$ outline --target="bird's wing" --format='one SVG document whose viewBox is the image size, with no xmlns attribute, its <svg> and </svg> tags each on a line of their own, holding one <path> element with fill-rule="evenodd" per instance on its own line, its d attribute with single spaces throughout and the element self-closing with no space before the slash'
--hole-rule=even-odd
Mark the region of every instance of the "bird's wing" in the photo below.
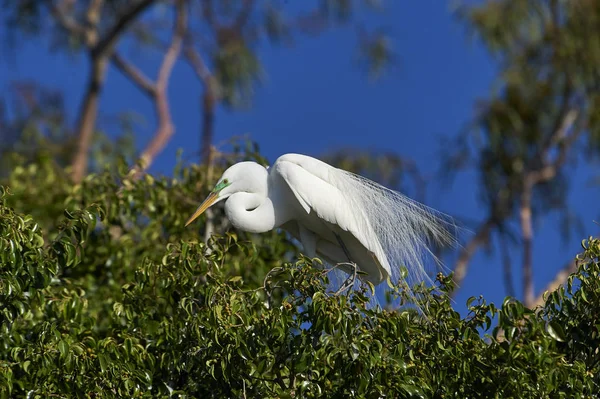
<svg viewBox="0 0 600 399">
<path fill-rule="evenodd" d="M 357 228 L 357 210 L 349 209 L 349 203 L 345 201 L 343 193 L 329 181 L 329 170 L 333 167 L 323 162 L 306 156 L 295 154 L 287 154 L 278 158 L 273 167 L 273 171 L 281 176 L 285 181 L 301 205 L 307 213 L 314 212 L 322 219 L 330 223 L 335 224 L 345 231 L 351 231 Z"/>
<path fill-rule="evenodd" d="M 348 199 L 348 193 L 344 193 L 336 185 L 330 174 L 333 167 L 321 161 L 307 156 L 296 154 L 286 154 L 276 160 L 272 172 L 279 174 L 288 185 L 299 202 L 307 213 L 315 212 L 318 217 L 327 222 L 336 225 L 341 229 L 350 233 L 366 248 L 378 256 L 383 263 L 387 264 L 383 251 L 372 228 L 368 219 L 362 209 L 356 209 Z"/>
</svg>

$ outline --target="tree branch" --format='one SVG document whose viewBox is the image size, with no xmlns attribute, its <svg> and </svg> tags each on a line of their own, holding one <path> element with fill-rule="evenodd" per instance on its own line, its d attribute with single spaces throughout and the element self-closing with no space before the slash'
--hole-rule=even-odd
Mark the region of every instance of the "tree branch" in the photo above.
<svg viewBox="0 0 600 399">
<path fill-rule="evenodd" d="M 580 112 L 575 109 L 571 109 L 566 114 L 560 126 L 551 137 L 549 145 L 541 154 L 542 160 L 542 167 L 536 170 L 530 171 L 528 177 L 534 185 L 541 183 L 546 182 L 555 177 L 558 171 L 566 161 L 569 151 L 576 140 L 581 136 L 583 129 L 579 129 L 567 136 L 567 132 L 575 123 Z M 558 153 L 554 161 L 548 161 L 548 155 L 553 145 L 559 145 Z"/>
<path fill-rule="evenodd" d="M 140 0 L 140 1 L 129 7 L 123 14 L 118 17 L 116 22 L 107 33 L 92 50 L 92 56 L 95 57 L 105 55 L 106 51 L 111 51 L 116 41 L 119 36 L 137 16 L 147 9 L 156 0 Z"/>
<path fill-rule="evenodd" d="M 92 140 L 97 118 L 99 95 L 105 80 L 107 65 L 110 59 L 110 55 L 117 40 L 121 34 L 138 15 L 154 2 L 154 0 L 140 0 L 117 18 L 117 21 L 103 38 L 97 43 L 87 43 L 91 60 L 91 70 L 87 89 L 78 120 L 77 135 L 77 151 L 74 155 L 72 163 L 72 180 L 77 183 L 81 181 L 85 175 L 88 165 L 89 150 Z M 88 16 L 92 22 L 98 16 L 102 1 L 92 0 Z M 99 40 L 94 36 L 95 41 Z"/>
<path fill-rule="evenodd" d="M 203 121 L 201 133 L 201 158 L 204 164 L 210 166 L 212 162 L 212 152 L 211 148 L 214 134 L 214 115 L 216 106 L 219 99 L 219 90 L 218 83 L 206 65 L 200 54 L 192 46 L 186 46 L 184 50 L 187 59 L 204 86 L 203 104 L 202 109 L 203 117 Z"/>
<path fill-rule="evenodd" d="M 515 293 L 513 281 L 512 267 L 509 250 L 506 241 L 505 235 L 500 232 L 499 237 L 501 254 L 503 266 L 503 274 L 506 292 L 508 296 L 514 297 Z"/>
<path fill-rule="evenodd" d="M 496 222 L 490 217 L 480 225 L 474 237 L 464 246 L 454 267 L 454 274 L 453 279 L 456 285 L 456 288 L 452 294 L 455 295 L 458 291 L 460 285 L 466 276 L 470 260 L 480 246 L 484 245 L 489 240 L 489 236 L 494 226 L 496 226 Z"/>
<path fill-rule="evenodd" d="M 129 174 L 136 178 L 150 166 L 158 153 L 162 151 L 175 131 L 170 112 L 167 94 L 168 83 L 175 63 L 181 52 L 182 44 L 186 29 L 187 23 L 187 17 L 184 6 L 185 0 L 177 0 L 176 9 L 176 19 L 174 31 L 170 46 L 164 56 L 162 64 L 159 71 L 154 93 L 155 106 L 158 122 L 158 126 L 152 139 L 148 145 L 142 152 L 140 156 L 141 162 L 141 166 L 132 168 Z"/>
<path fill-rule="evenodd" d="M 64 29 L 70 33 L 80 37 L 85 38 L 86 33 L 87 31 L 85 27 L 80 24 L 74 19 L 70 16 L 66 14 L 62 8 L 55 5 L 52 0 L 45 0 L 45 2 L 50 11 L 51 14 L 60 25 Z"/>
<path fill-rule="evenodd" d="M 192 67 L 197 76 L 203 83 L 207 88 L 211 83 L 213 77 L 212 74 L 201 56 L 192 46 L 186 45 L 184 48 L 184 53 L 188 61 Z"/>
<path fill-rule="evenodd" d="M 121 57 L 119 53 L 115 51 L 112 55 L 112 60 L 115 66 L 127 77 L 143 91 L 150 97 L 155 97 L 157 90 L 156 84 L 152 81 L 138 68 Z"/>
<path fill-rule="evenodd" d="M 546 293 L 554 291 L 567 281 L 568 276 L 573 273 L 576 272 L 579 265 L 577 259 L 574 259 L 570 262 L 558 272 L 553 280 L 548 284 L 540 295 L 533 300 L 530 306 L 532 308 L 543 305 L 545 300 Z"/>
</svg>

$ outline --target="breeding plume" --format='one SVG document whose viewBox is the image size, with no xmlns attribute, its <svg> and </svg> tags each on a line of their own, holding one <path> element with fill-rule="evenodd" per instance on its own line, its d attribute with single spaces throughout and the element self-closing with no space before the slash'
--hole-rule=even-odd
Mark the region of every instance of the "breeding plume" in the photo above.
<svg viewBox="0 0 600 399">
<path fill-rule="evenodd" d="M 312 258 L 318 257 L 331 265 L 336 265 L 350 275 L 343 287 L 353 284 L 357 270 L 361 272 L 357 277 L 377 285 L 389 277 L 396 281 L 400 276 L 400 267 L 406 266 L 410 284 L 428 279 L 424 263 L 426 257 L 436 259 L 431 250 L 431 245 L 445 245 L 453 243 L 454 237 L 450 230 L 453 226 L 451 219 L 399 193 L 358 175 L 334 167 L 312 157 L 296 154 L 286 154 L 277 159 L 270 169 L 253 162 L 240 162 L 227 169 L 223 174 L 212 191 L 187 222 L 186 227 L 208 208 L 225 199 L 225 212 L 233 226 L 241 230 L 254 233 L 266 232 L 275 228 L 283 228 L 302 243 L 305 255 Z"/>
</svg>

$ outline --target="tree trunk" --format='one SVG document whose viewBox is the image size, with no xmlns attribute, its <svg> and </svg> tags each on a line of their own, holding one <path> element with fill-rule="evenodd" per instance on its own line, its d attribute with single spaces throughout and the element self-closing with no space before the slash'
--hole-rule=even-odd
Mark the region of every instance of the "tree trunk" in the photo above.
<svg viewBox="0 0 600 399">
<path fill-rule="evenodd" d="M 89 152 L 96 124 L 98 107 L 99 97 L 105 78 L 108 61 L 105 57 L 91 57 L 91 71 L 85 96 L 80 111 L 76 135 L 78 136 L 77 151 L 74 156 L 72 163 L 72 180 L 76 183 L 80 183 L 83 179 L 87 172 Z"/>
</svg>

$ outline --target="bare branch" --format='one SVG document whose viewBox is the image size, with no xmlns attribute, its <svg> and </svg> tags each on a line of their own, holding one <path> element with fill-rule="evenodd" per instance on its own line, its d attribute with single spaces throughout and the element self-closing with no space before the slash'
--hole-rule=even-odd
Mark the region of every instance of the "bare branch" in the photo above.
<svg viewBox="0 0 600 399">
<path fill-rule="evenodd" d="M 217 97 L 211 87 L 206 87 L 203 98 L 203 121 L 201 143 L 201 156 L 204 164 L 208 165 L 212 165 L 212 156 L 213 152 L 211 148 L 214 134 L 214 117 Z"/>
<path fill-rule="evenodd" d="M 552 136 L 552 144 L 558 145 L 558 154 L 553 162 L 548 160 L 548 156 L 551 146 L 542 154 L 543 158 L 542 161 L 544 165 L 542 168 L 529 172 L 529 178 L 533 184 L 537 184 L 548 181 L 556 176 L 561 166 L 566 162 L 567 156 L 572 146 L 581 135 L 584 129 L 578 129 L 567 136 L 568 131 L 576 121 L 580 111 L 572 109 L 566 114 L 560 127 Z"/>
<path fill-rule="evenodd" d="M 121 15 L 117 18 L 117 22 L 111 27 L 108 32 L 92 50 L 93 56 L 104 56 L 107 51 L 111 51 L 115 43 L 119 36 L 137 16 L 147 9 L 151 5 L 153 4 L 155 0 L 141 0 L 132 5 Z"/>
<path fill-rule="evenodd" d="M 98 98 L 105 80 L 107 65 L 110 59 L 110 53 L 121 34 L 138 15 L 154 2 L 154 0 L 140 0 L 118 17 L 117 21 L 103 38 L 97 44 L 85 42 L 90 47 L 91 63 L 91 71 L 86 92 L 78 119 L 77 136 L 77 151 L 74 155 L 72 162 L 72 177 L 74 182 L 81 182 L 87 170 L 89 156 L 88 152 L 91 144 L 98 112 Z M 89 16 L 93 22 L 95 17 L 94 12 L 99 13 L 102 2 L 93 0 Z"/>
<path fill-rule="evenodd" d="M 206 212 L 206 221 L 204 235 L 204 243 L 207 244 L 211 236 L 215 233 L 214 214 L 213 209 L 209 209 L 205 210 L 211 212 Z M 214 154 L 217 151 L 211 146 L 209 149 L 209 157 L 210 161 L 207 165 L 207 171 L 206 176 L 209 183 L 212 181 L 214 173 L 214 162 L 212 161 Z M 212 249 L 206 248 L 210 251 Z"/>
<path fill-rule="evenodd" d="M 205 89 L 203 97 L 203 103 L 202 110 L 203 118 L 201 134 L 201 158 L 206 165 L 210 168 L 212 163 L 212 156 L 213 152 L 211 149 L 214 133 L 214 118 L 215 110 L 219 97 L 219 88 L 216 80 L 206 65 L 201 55 L 191 46 L 185 46 L 184 52 L 188 61 L 203 84 Z"/>
<path fill-rule="evenodd" d="M 506 292 L 508 296 L 515 297 L 515 292 L 513 282 L 512 266 L 511 262 L 510 255 L 505 235 L 501 233 L 499 236 L 500 244 L 500 248 L 503 266 L 503 274 Z"/>
<path fill-rule="evenodd" d="M 86 28 L 80 24 L 74 19 L 69 15 L 66 12 L 63 8 L 56 5 L 54 3 L 52 0 L 46 0 L 45 2 L 50 11 L 51 14 L 60 25 L 64 29 L 71 34 L 85 38 L 86 32 Z"/>
<path fill-rule="evenodd" d="M 184 0 L 177 0 L 177 9 L 175 27 L 173 37 L 170 45 L 163 59 L 163 62 L 158 74 L 157 88 L 160 92 L 166 90 L 167 84 L 174 65 L 181 51 L 183 41 L 186 30 L 187 20 L 187 16 L 184 7 Z"/>
<path fill-rule="evenodd" d="M 148 95 L 155 98 L 156 94 L 157 88 L 154 82 L 153 82 L 138 68 L 124 59 L 115 51 L 112 55 L 112 60 L 115 66 L 127 77 L 143 91 Z"/>
<path fill-rule="evenodd" d="M 576 259 L 574 259 L 570 262 L 557 273 L 553 280 L 549 283 L 541 294 L 533 300 L 530 306 L 532 308 L 543 305 L 545 300 L 546 293 L 554 291 L 567 281 L 568 276 L 573 273 L 577 271 L 578 265 L 579 265 Z"/>
<path fill-rule="evenodd" d="M 453 279 L 456 284 L 456 288 L 453 295 L 457 292 L 460 285 L 466 276 L 470 260 L 478 249 L 480 247 L 488 242 L 490 234 L 496 223 L 492 218 L 489 218 L 479 226 L 475 235 L 463 248 L 455 265 Z"/>
<path fill-rule="evenodd" d="M 156 156 L 166 145 L 174 132 L 174 128 L 171 117 L 167 95 L 168 82 L 174 65 L 181 51 L 183 39 L 186 30 L 187 22 L 187 17 L 184 5 L 184 0 L 178 0 L 177 3 L 176 19 L 174 31 L 171 43 L 163 59 L 162 65 L 159 70 L 155 93 L 155 106 L 158 122 L 158 127 L 152 139 L 140 156 L 141 162 L 141 168 L 135 167 L 129 172 L 135 179 L 150 166 Z"/>
<path fill-rule="evenodd" d="M 201 55 L 190 45 L 186 45 L 184 48 L 184 53 L 191 66 L 198 77 L 203 83 L 207 87 L 211 84 L 212 74 L 203 59 Z"/>
</svg>

